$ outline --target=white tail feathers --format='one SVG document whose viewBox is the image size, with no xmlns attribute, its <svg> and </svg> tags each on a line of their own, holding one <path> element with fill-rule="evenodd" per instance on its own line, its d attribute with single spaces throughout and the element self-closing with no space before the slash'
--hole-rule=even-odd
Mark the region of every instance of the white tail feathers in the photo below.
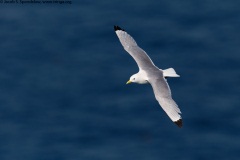
<svg viewBox="0 0 240 160">
<path fill-rule="evenodd" d="M 173 68 L 170 68 L 163 70 L 163 76 L 166 77 L 179 77 L 181 76 L 177 74 Z"/>
</svg>

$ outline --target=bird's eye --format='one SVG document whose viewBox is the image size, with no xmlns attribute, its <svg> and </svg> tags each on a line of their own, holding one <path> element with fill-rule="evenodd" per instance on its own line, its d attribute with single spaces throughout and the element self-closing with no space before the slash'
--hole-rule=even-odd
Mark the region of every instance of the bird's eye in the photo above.
<svg viewBox="0 0 240 160">
<path fill-rule="evenodd" d="M 135 78 L 132 79 L 135 80 Z"/>
</svg>

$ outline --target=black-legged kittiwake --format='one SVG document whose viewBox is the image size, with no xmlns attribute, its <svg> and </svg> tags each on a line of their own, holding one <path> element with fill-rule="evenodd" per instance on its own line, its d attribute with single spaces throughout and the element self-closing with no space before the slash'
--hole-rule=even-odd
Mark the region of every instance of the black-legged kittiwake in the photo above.
<svg viewBox="0 0 240 160">
<path fill-rule="evenodd" d="M 160 105 L 174 123 L 178 125 L 178 127 L 182 127 L 182 123 L 181 112 L 178 106 L 172 98 L 170 89 L 168 84 L 166 80 L 166 77 L 179 77 L 179 76 L 175 71 L 173 68 L 171 68 L 163 70 L 156 67 L 145 51 L 140 48 L 132 37 L 124 30 L 118 26 L 114 26 L 114 29 L 120 41 L 124 48 L 133 58 L 136 62 L 139 68 L 139 72 L 131 76 L 129 81 L 126 83 L 128 84 L 132 82 L 134 83 L 143 84 L 150 83 L 153 89 L 156 100 L 158 101 Z"/>
</svg>

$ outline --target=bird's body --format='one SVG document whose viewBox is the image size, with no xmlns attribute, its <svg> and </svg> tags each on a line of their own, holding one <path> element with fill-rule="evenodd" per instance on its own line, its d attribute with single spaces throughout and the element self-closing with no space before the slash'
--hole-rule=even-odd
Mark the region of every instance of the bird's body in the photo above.
<svg viewBox="0 0 240 160">
<path fill-rule="evenodd" d="M 119 27 L 114 25 L 114 29 L 120 41 L 124 48 L 133 58 L 136 62 L 139 68 L 139 72 L 131 76 L 129 82 L 128 80 L 127 84 L 132 82 L 140 84 L 143 84 L 150 83 L 153 89 L 156 100 L 157 100 L 163 109 L 174 123 L 178 125 L 180 127 L 182 127 L 182 119 L 180 115 L 181 112 L 174 100 L 172 98 L 170 89 L 167 82 L 165 78 L 168 77 L 180 77 L 178 76 L 173 68 L 165 69 L 167 70 L 162 70 L 155 66 L 154 64 L 145 51 L 140 48 L 132 37 L 125 31 Z"/>
</svg>

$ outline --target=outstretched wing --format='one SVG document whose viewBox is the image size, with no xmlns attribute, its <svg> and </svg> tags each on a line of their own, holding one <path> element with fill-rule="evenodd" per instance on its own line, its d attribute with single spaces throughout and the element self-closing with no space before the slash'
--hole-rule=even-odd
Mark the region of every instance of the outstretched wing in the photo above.
<svg viewBox="0 0 240 160">
<path fill-rule="evenodd" d="M 126 51 L 133 57 L 137 64 L 139 68 L 140 69 L 144 70 L 150 67 L 153 67 L 154 65 L 152 61 L 146 53 L 146 52 L 139 47 L 135 41 L 126 31 L 122 29 L 118 26 L 114 26 L 114 29 L 121 43 Z"/>
<path fill-rule="evenodd" d="M 160 78 L 156 79 L 150 79 L 149 81 L 153 89 L 155 96 L 156 100 L 158 101 L 160 105 L 170 118 L 172 121 L 180 127 L 182 127 L 182 123 L 181 112 L 178 106 L 172 98 L 170 89 L 168 85 L 168 84 L 164 78 Z"/>
</svg>

